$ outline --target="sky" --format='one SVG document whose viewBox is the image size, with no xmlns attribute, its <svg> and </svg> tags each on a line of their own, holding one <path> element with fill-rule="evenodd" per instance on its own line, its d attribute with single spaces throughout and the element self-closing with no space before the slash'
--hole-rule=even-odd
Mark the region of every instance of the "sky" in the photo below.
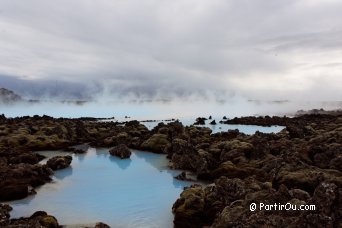
<svg viewBox="0 0 342 228">
<path fill-rule="evenodd" d="M 257 100 L 301 100 L 342 101 L 342 1 L 338 0 L 144 0 L 24 0 L 0 0 L 0 87 L 6 87 L 26 97 L 37 98 L 44 96 L 73 99 L 78 98 L 86 99 L 108 97 L 151 99 L 190 98 L 206 98 L 210 97 L 221 100 L 236 96 Z"/>
</svg>

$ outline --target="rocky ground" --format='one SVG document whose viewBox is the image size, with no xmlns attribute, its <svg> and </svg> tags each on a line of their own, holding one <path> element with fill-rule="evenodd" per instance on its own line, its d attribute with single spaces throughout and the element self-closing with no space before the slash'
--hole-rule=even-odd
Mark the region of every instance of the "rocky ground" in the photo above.
<svg viewBox="0 0 342 228">
<path fill-rule="evenodd" d="M 226 122 L 238 124 L 277 125 L 283 125 L 287 128 L 278 134 L 267 134 L 257 133 L 251 136 L 244 135 L 235 131 L 210 135 L 204 133 L 198 134 L 190 134 L 189 139 L 173 139 L 171 151 L 171 157 L 175 167 L 195 171 L 199 176 L 214 181 L 208 186 L 193 186 L 185 190 L 173 206 L 175 217 L 174 223 L 176 227 L 200 227 L 204 226 L 217 227 L 342 227 L 342 114 L 337 112 L 333 114 L 305 115 L 293 118 L 281 117 L 253 117 L 237 118 Z M 308 205 L 316 205 L 316 210 L 312 211 L 260 210 L 250 211 L 251 203 L 277 204 Z"/>
<path fill-rule="evenodd" d="M 39 117 L 8 118 L 0 115 L 0 201 L 22 198 L 34 193 L 34 188 L 51 180 L 52 168 L 63 168 L 71 163 L 70 159 L 58 157 L 52 160 L 50 166 L 38 164 L 42 157 L 31 152 L 37 150 L 68 149 L 82 152 L 82 147 L 72 147 L 86 143 L 91 146 L 114 147 L 113 151 L 124 146 L 131 148 L 167 154 L 173 168 L 188 170 L 196 173 L 198 178 L 212 183 L 205 186 L 194 185 L 184 190 L 180 197 L 173 205 L 175 227 L 342 227 L 342 112 L 301 115 L 293 118 L 283 117 L 249 117 L 226 120 L 226 123 L 268 125 L 283 125 L 287 128 L 276 134 L 257 133 L 253 135 L 247 135 L 234 131 L 212 134 L 210 129 L 196 126 L 185 127 L 179 122 L 162 123 L 150 131 L 143 125 L 136 121 L 131 121 L 121 124 L 110 122 L 98 122 L 91 118 L 71 119 L 55 119 L 47 116 Z M 251 203 L 277 204 L 316 205 L 316 211 L 274 211 L 258 210 L 252 212 L 248 209 Z M 0 225 L 14 228 L 19 221 L 8 218 L 8 205 L 1 205 Z M 49 215 L 38 214 L 43 218 Z M 25 218 L 24 223 L 32 218 Z"/>
</svg>

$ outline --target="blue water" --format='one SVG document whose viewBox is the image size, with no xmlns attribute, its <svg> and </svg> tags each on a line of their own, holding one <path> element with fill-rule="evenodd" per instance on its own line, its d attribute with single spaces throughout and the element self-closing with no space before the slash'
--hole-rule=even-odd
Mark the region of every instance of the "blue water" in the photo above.
<svg viewBox="0 0 342 228">
<path fill-rule="evenodd" d="M 123 160 L 109 155 L 108 149 L 95 149 L 91 148 L 86 155 L 73 155 L 72 167 L 55 172 L 54 181 L 44 185 L 37 190 L 37 194 L 22 200 L 9 202 L 13 208 L 12 217 L 29 216 L 37 210 L 44 210 L 50 214 L 55 215 L 61 224 L 93 224 L 99 220 L 115 227 L 173 227 L 173 221 L 172 206 L 185 186 L 190 186 L 191 182 L 178 181 L 172 177 L 180 173 L 180 171 L 170 170 L 165 155 L 161 155 L 133 150 L 131 158 Z M 49 156 L 58 154 L 55 152 L 43 153 Z"/>
<path fill-rule="evenodd" d="M 255 125 L 249 125 L 227 124 L 221 124 L 219 123 L 220 119 L 217 118 L 216 121 L 217 125 L 213 125 L 209 124 L 212 120 L 207 120 L 205 125 L 196 125 L 199 127 L 207 127 L 211 129 L 212 133 L 216 133 L 225 131 L 238 129 L 242 133 L 251 135 L 255 133 L 257 131 L 265 133 L 277 133 L 284 129 L 284 127 L 275 125 L 273 126 L 267 127 Z M 158 121 L 154 122 L 140 122 L 143 124 L 149 129 L 151 130 L 161 122 L 163 122 L 166 124 L 169 122 L 161 121 Z M 180 119 L 183 125 L 188 126 L 192 125 L 195 121 L 195 119 L 190 119 L 186 118 L 188 119 Z"/>
</svg>

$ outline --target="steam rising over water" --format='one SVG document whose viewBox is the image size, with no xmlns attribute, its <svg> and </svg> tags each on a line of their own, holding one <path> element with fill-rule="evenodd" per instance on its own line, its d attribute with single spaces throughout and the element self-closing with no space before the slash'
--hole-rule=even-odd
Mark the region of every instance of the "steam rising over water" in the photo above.
<svg viewBox="0 0 342 228">
<path fill-rule="evenodd" d="M 221 102 L 206 100 L 193 100 L 151 101 L 115 101 L 87 102 L 82 104 L 55 102 L 27 103 L 8 105 L 0 105 L 0 114 L 2 113 L 9 117 L 13 117 L 29 115 L 48 115 L 54 117 L 76 118 L 79 117 L 103 117 L 107 118 L 114 117 L 118 120 L 123 120 L 125 116 L 131 117 L 130 119 L 144 120 L 176 118 L 183 119 L 194 119 L 200 116 L 208 117 L 210 114 L 219 121 L 224 115 L 229 118 L 252 115 L 292 115 L 297 111 L 301 109 L 306 110 L 317 108 L 332 109 L 337 109 L 342 108 L 342 102 L 292 102 L 288 101 L 278 102 L 269 102 L 247 101 L 243 99 L 230 99 L 229 101 Z"/>
</svg>

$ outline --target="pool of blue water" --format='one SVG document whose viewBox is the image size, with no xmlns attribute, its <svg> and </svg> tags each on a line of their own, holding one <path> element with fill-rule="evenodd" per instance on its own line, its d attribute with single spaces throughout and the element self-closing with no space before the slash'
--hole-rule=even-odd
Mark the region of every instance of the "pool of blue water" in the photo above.
<svg viewBox="0 0 342 228">
<path fill-rule="evenodd" d="M 98 221 L 104 222 L 113 227 L 173 227 L 172 205 L 179 196 L 185 186 L 190 186 L 193 182 L 177 180 L 173 177 L 182 172 L 168 169 L 168 161 L 165 155 L 156 154 L 133 150 L 131 158 L 122 160 L 109 154 L 107 149 L 97 149 L 91 148 L 85 155 L 74 155 L 71 167 L 55 172 L 52 182 L 44 185 L 37 189 L 37 194 L 24 199 L 10 202 L 13 209 L 11 217 L 29 216 L 37 210 L 43 210 L 55 216 L 61 224 L 73 225 L 78 224 L 93 224 Z M 66 152 L 51 152 L 39 152 L 50 157 L 61 153 L 66 154 Z"/>
</svg>

